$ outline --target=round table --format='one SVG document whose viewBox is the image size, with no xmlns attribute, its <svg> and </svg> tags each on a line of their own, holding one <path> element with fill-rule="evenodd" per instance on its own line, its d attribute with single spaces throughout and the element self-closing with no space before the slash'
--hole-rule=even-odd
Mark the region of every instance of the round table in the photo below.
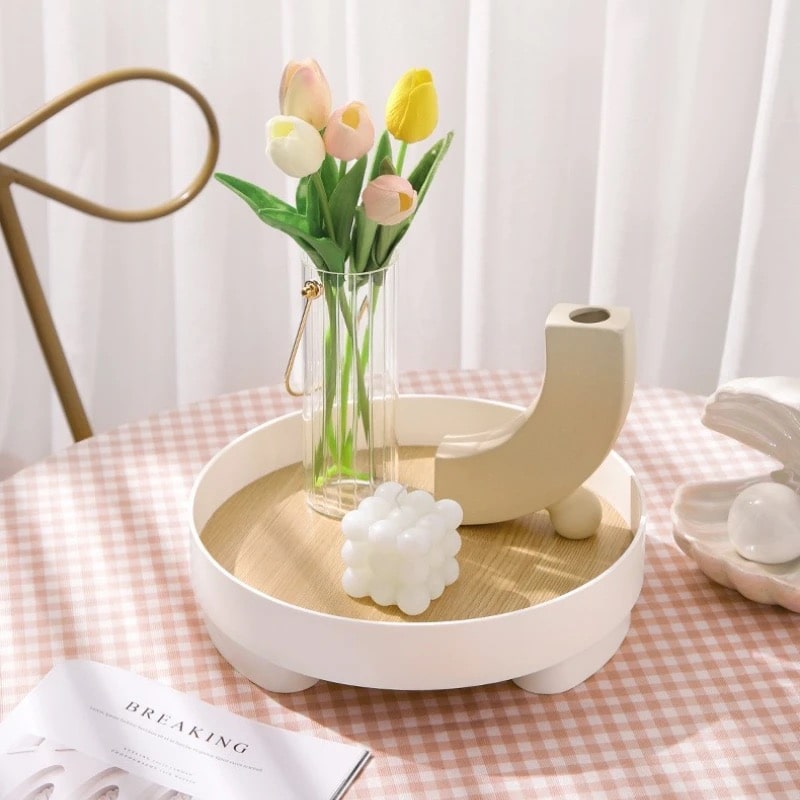
<svg viewBox="0 0 800 800">
<path fill-rule="evenodd" d="M 256 720 L 325 738 L 362 743 L 375 757 L 349 792 L 348 798 L 463 798 L 739 797 L 794 796 L 800 785 L 800 615 L 754 603 L 709 581 L 673 542 L 668 510 L 676 487 L 684 481 L 733 478 L 763 471 L 764 457 L 704 428 L 699 421 L 702 399 L 671 390 L 639 387 L 616 449 L 635 469 L 644 488 L 648 521 L 645 583 L 628 636 L 617 655 L 598 674 L 568 693 L 551 696 L 530 695 L 509 682 L 468 689 L 429 692 L 379 691 L 322 682 L 304 692 L 286 695 L 264 693 L 239 675 L 220 657 L 207 636 L 191 589 L 188 558 L 187 500 L 195 476 L 214 453 L 238 435 L 298 405 L 277 387 L 239 392 L 163 414 L 94 437 L 21 471 L 0 485 L 0 712 L 4 717 L 57 661 L 86 658 L 123 667 Z M 405 374 L 402 391 L 483 397 L 527 405 L 536 395 L 540 379 L 520 372 L 421 372 Z"/>
</svg>

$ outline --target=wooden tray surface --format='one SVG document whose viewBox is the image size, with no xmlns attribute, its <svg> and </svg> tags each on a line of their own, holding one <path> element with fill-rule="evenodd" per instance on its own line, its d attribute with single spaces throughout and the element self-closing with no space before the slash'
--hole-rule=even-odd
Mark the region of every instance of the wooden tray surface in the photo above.
<svg viewBox="0 0 800 800">
<path fill-rule="evenodd" d="M 523 609 L 557 597 L 580 586 L 602 573 L 620 557 L 632 541 L 632 533 L 616 510 L 603 501 L 603 519 L 598 534 L 582 541 L 567 540 L 554 533 L 547 512 L 539 512 L 506 523 L 461 527 L 462 548 L 457 557 L 461 571 L 459 579 L 420 616 L 407 617 L 395 607 L 378 607 L 368 599 L 354 600 L 339 585 L 344 566 L 339 552 L 344 541 L 339 522 L 314 513 L 305 504 L 302 464 L 296 463 L 262 477 L 230 497 L 213 515 L 200 535 L 210 555 L 230 574 L 267 595 L 310 610 L 362 620 L 424 622 L 460 620 L 493 615 Z M 400 480 L 403 484 L 432 491 L 435 447 L 402 447 Z"/>
</svg>

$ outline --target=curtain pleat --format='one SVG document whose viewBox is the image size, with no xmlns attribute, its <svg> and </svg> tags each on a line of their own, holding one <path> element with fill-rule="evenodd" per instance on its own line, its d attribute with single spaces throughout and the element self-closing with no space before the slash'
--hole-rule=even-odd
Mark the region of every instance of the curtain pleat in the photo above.
<svg viewBox="0 0 800 800">
<path fill-rule="evenodd" d="M 503 368 L 533 370 L 544 368 L 543 324 L 557 301 L 631 306 L 637 327 L 639 381 L 704 393 L 736 375 L 800 373 L 795 305 L 799 292 L 800 212 L 800 4 L 786 0 L 558 0 L 407 0 L 403 4 L 369 0 L 232 0 L 224 4 L 189 0 L 0 1 L 0 130 L 70 86 L 110 68 L 138 65 L 169 69 L 198 86 L 214 107 L 223 134 L 218 170 L 240 176 L 290 199 L 295 186 L 265 158 L 264 124 L 277 110 L 277 84 L 283 65 L 290 58 L 316 57 L 328 75 L 335 107 L 355 98 L 367 103 L 380 132 L 386 95 L 407 68 L 427 66 L 435 77 L 441 105 L 437 137 L 454 129 L 455 141 L 399 255 L 400 369 Z M 301 308 L 300 256 L 288 238 L 260 223 L 244 205 L 214 181 L 188 207 L 166 219 L 132 225 L 95 220 L 17 188 L 14 195 L 73 370 L 96 431 L 223 392 L 280 381 Z M 149 83 L 114 87 L 73 107 L 1 154 L 2 160 L 100 202 L 129 209 L 160 203 L 184 188 L 202 163 L 206 140 L 203 118 L 189 100 L 173 89 Z M 67 444 L 69 438 L 4 249 L 0 246 L 0 477 Z M 431 142 L 410 146 L 406 163 L 412 165 Z"/>
<path fill-rule="evenodd" d="M 777 0 L 772 4 L 767 43 L 767 54 L 760 91 L 756 126 L 744 197 L 744 207 L 735 268 L 730 317 L 724 344 L 720 375 L 722 381 L 748 374 L 800 375 L 800 314 L 798 308 L 800 291 L 800 146 L 800 3 Z"/>
</svg>

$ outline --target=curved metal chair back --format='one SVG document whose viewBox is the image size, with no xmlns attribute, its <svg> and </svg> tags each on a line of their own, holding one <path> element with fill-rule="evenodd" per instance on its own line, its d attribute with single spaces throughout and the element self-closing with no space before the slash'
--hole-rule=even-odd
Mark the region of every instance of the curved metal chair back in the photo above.
<svg viewBox="0 0 800 800">
<path fill-rule="evenodd" d="M 43 106 L 35 112 L 0 134 L 0 152 L 4 149 L 59 112 L 84 97 L 110 85 L 133 80 L 152 80 L 174 86 L 192 98 L 199 107 L 207 123 L 209 140 L 204 162 L 198 174 L 183 191 L 163 204 L 139 210 L 124 210 L 107 207 L 78 196 L 0 162 L 0 225 L 20 287 L 48 368 L 74 440 L 78 441 L 92 436 L 92 430 L 53 321 L 11 193 L 11 185 L 16 184 L 93 216 L 114 221 L 133 222 L 152 220 L 169 214 L 183 207 L 199 193 L 211 176 L 219 153 L 219 130 L 213 111 L 205 98 L 188 82 L 168 72 L 145 68 L 129 68 L 108 72 L 81 83 Z"/>
</svg>

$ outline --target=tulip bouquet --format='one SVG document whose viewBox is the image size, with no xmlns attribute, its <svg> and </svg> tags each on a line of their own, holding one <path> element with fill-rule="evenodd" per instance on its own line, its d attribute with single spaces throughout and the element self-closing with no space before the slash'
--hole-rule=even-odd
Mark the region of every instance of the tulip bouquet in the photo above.
<svg viewBox="0 0 800 800">
<path fill-rule="evenodd" d="M 330 87 L 317 61 L 291 62 L 284 69 L 279 90 L 280 114 L 267 121 L 267 153 L 278 168 L 298 181 L 293 206 L 251 183 L 229 175 L 215 174 L 218 180 L 244 199 L 263 222 L 291 236 L 316 268 L 328 313 L 323 346 L 324 421 L 314 451 L 312 472 L 315 484 L 345 476 L 373 479 L 371 465 L 359 470 L 355 458 L 360 432 L 369 441 L 372 420 L 369 391 L 365 377 L 370 366 L 371 328 L 358 335 L 352 291 L 370 283 L 369 295 L 359 310 L 368 305 L 371 319 L 379 302 L 382 278 L 396 248 L 408 230 L 452 141 L 452 131 L 433 145 L 405 177 L 403 173 L 407 146 L 430 136 L 438 121 L 438 100 L 430 72 L 413 68 L 402 76 L 391 91 L 385 111 L 386 129 L 375 144 L 375 130 L 368 110 L 362 102 L 350 102 L 332 111 Z M 357 409 L 352 424 L 345 424 L 346 408 Z"/>
</svg>

